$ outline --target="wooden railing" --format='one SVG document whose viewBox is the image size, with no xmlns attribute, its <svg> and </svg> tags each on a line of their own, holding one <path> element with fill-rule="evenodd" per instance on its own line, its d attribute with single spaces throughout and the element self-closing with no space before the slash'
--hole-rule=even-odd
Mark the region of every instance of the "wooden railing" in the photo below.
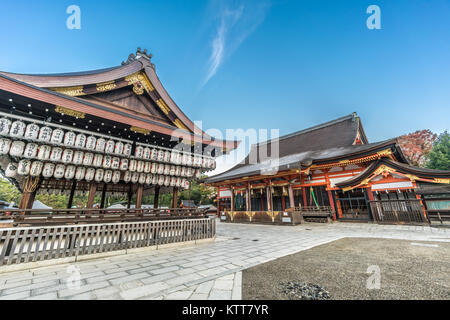
<svg viewBox="0 0 450 320">
<path fill-rule="evenodd" d="M 97 224 L 66 225 L 39 227 L 9 228 L 0 229 L 0 266 L 6 265 L 40 261 L 52 259 L 63 258 L 120 250 L 196 240 L 213 238 L 216 232 L 215 219 L 204 218 L 200 219 L 192 219 L 157 221 Z"/>
<path fill-rule="evenodd" d="M 372 213 L 375 221 L 381 223 L 418 223 L 422 224 L 428 222 L 424 214 L 424 208 L 419 200 L 411 199 L 405 200 L 377 200 L 369 202 L 371 207 Z"/>
<path fill-rule="evenodd" d="M 206 213 L 206 209 L 179 208 L 159 209 L 144 208 L 136 209 L 132 209 L 40 209 L 6 209 L 0 210 L 0 220 L 12 220 L 14 226 L 27 225 L 44 225 L 67 224 L 92 223 L 136 221 L 166 220 L 189 218 L 200 218 L 204 217 Z"/>
</svg>

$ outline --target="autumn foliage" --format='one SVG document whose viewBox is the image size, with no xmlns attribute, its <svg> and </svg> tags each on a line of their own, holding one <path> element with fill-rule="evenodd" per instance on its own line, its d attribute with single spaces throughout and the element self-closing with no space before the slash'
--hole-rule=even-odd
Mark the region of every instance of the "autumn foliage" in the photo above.
<svg viewBox="0 0 450 320">
<path fill-rule="evenodd" d="M 429 130 L 420 130 L 410 133 L 399 137 L 398 140 L 401 148 L 404 154 L 412 165 L 423 167 L 425 166 L 428 158 L 428 155 L 433 147 L 433 144 L 437 137 L 438 136 Z"/>
</svg>

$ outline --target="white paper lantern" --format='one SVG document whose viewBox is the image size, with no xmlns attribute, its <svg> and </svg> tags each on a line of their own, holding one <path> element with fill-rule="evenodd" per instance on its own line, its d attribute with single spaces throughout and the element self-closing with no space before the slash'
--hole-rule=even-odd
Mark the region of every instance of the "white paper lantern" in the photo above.
<svg viewBox="0 0 450 320">
<path fill-rule="evenodd" d="M 67 163 L 71 163 L 73 161 L 74 155 L 74 151 L 71 149 L 65 149 L 63 152 L 62 158 L 62 162 Z"/>
<path fill-rule="evenodd" d="M 129 170 L 129 171 L 134 172 L 136 171 L 137 167 L 137 161 L 133 159 L 131 161 L 130 159 Z"/>
<path fill-rule="evenodd" d="M 61 144 L 63 142 L 64 136 L 64 132 L 62 129 L 56 128 L 58 129 L 54 129 L 51 134 L 50 142 L 57 144 Z"/>
<path fill-rule="evenodd" d="M 28 159 L 36 157 L 38 150 L 38 145 L 34 143 L 28 143 L 25 148 L 23 155 L 23 157 L 28 158 Z"/>
<path fill-rule="evenodd" d="M 8 135 L 11 127 L 11 123 L 12 123 L 9 119 L 5 118 L 1 118 L 0 121 L 0 135 Z"/>
<path fill-rule="evenodd" d="M 86 141 L 86 148 L 89 150 L 95 150 L 95 149 L 97 142 L 97 138 L 94 136 L 89 136 Z"/>
<path fill-rule="evenodd" d="M 181 178 L 177 177 L 176 178 L 176 186 L 179 187 L 181 186 L 181 182 L 182 182 Z"/>
<path fill-rule="evenodd" d="M 116 157 L 112 157 L 111 168 L 111 169 L 118 170 L 120 167 L 120 158 Z"/>
<path fill-rule="evenodd" d="M 152 174 L 146 174 L 145 184 L 149 185 L 152 184 L 152 180 L 153 176 Z"/>
<path fill-rule="evenodd" d="M 120 170 L 128 170 L 129 164 L 129 160 L 127 159 L 121 159 L 120 164 Z"/>
<path fill-rule="evenodd" d="M 135 172 L 133 172 L 131 177 L 131 181 L 133 184 L 138 182 L 139 178 L 139 173 Z"/>
<path fill-rule="evenodd" d="M 39 133 L 38 140 L 45 142 L 49 142 L 51 138 L 52 133 L 52 129 L 50 127 L 46 126 L 45 127 L 41 127 Z"/>
<path fill-rule="evenodd" d="M 184 179 L 182 183 L 182 185 L 185 190 L 189 189 L 190 184 L 188 180 Z"/>
<path fill-rule="evenodd" d="M 182 159 L 182 165 L 187 165 L 188 161 L 188 160 L 190 157 L 191 156 L 187 154 L 183 154 Z"/>
<path fill-rule="evenodd" d="M 144 152 L 144 147 L 140 145 L 138 145 L 137 147 L 136 145 L 135 156 L 137 158 L 143 158 Z"/>
<path fill-rule="evenodd" d="M 186 177 L 186 168 L 185 167 L 181 167 L 181 171 L 180 175 L 184 177 L 185 175 Z"/>
<path fill-rule="evenodd" d="M 112 157 L 109 155 L 105 155 L 103 159 L 103 168 L 107 169 L 111 168 L 112 162 Z"/>
<path fill-rule="evenodd" d="M 83 161 L 83 165 L 87 166 L 91 166 L 93 162 L 94 154 L 92 153 L 85 153 L 84 156 Z"/>
<path fill-rule="evenodd" d="M 170 168 L 169 175 L 174 176 L 176 171 L 176 167 L 173 165 L 171 165 Z"/>
<path fill-rule="evenodd" d="M 202 161 L 202 160 L 201 156 L 197 155 L 196 156 L 195 154 L 193 163 L 194 167 L 201 167 Z"/>
<path fill-rule="evenodd" d="M 189 153 L 187 156 L 186 154 L 186 159 L 185 163 L 186 161 L 186 166 L 192 166 L 193 162 L 192 164 L 192 157 Z"/>
<path fill-rule="evenodd" d="M 150 172 L 153 174 L 156 174 L 157 172 L 158 165 L 155 163 L 151 163 L 151 168 Z"/>
<path fill-rule="evenodd" d="M 114 153 L 118 155 L 122 155 L 123 154 L 124 144 L 121 142 L 119 141 L 115 143 L 115 148 Z"/>
<path fill-rule="evenodd" d="M 69 146 L 73 146 L 75 145 L 76 135 L 74 132 L 70 131 L 69 131 L 65 133 L 64 138 L 64 145 Z"/>
<path fill-rule="evenodd" d="M 180 166 L 176 166 L 175 169 L 175 174 L 176 176 L 180 176 L 181 174 L 181 167 Z"/>
<path fill-rule="evenodd" d="M 1 140 L 0 138 L 0 154 L 4 154 L 2 155 L 8 154 L 11 146 L 12 141 L 9 139 L 2 138 Z"/>
<path fill-rule="evenodd" d="M 75 151 L 73 157 L 73 163 L 76 165 L 81 165 L 83 163 L 84 153 L 85 152 L 79 151 Z"/>
<path fill-rule="evenodd" d="M 163 184 L 164 186 L 164 176 L 160 175 L 159 177 L 158 175 L 158 183 L 157 181 L 158 185 L 162 186 Z"/>
<path fill-rule="evenodd" d="M 144 150 L 143 155 L 144 159 L 148 159 L 148 161 L 151 157 L 151 149 L 149 147 L 145 147 Z"/>
<path fill-rule="evenodd" d="M 175 185 L 176 187 L 176 177 L 172 177 L 174 176 L 170 177 L 170 186 L 174 187 Z"/>
<path fill-rule="evenodd" d="M 146 178 L 146 174 L 144 173 L 140 173 L 139 176 L 139 184 L 145 184 Z"/>
<path fill-rule="evenodd" d="M 139 160 L 138 162 L 137 160 L 137 165 L 136 170 L 137 172 L 142 173 L 144 170 L 144 161 Z"/>
<path fill-rule="evenodd" d="M 39 132 L 39 126 L 34 123 L 31 123 L 27 125 L 25 131 L 24 138 L 28 139 L 35 140 L 38 138 Z"/>
<path fill-rule="evenodd" d="M 70 180 L 74 178 L 76 170 L 76 167 L 72 165 L 70 165 L 66 167 L 66 169 L 64 177 L 65 179 Z"/>
<path fill-rule="evenodd" d="M 49 160 L 50 158 L 51 150 L 51 146 L 45 145 L 40 145 L 38 149 L 38 154 L 37 156 L 39 160 Z"/>
<path fill-rule="evenodd" d="M 62 148 L 58 147 L 53 147 L 50 156 L 50 160 L 55 161 L 60 161 L 62 156 L 63 151 Z"/>
<path fill-rule="evenodd" d="M 20 157 L 23 153 L 25 148 L 25 143 L 21 141 L 13 141 L 10 148 L 9 154 L 12 156 Z"/>
<path fill-rule="evenodd" d="M 162 163 L 156 165 L 158 166 L 157 169 L 158 167 L 157 172 L 157 173 L 161 175 L 164 173 L 164 164 L 160 164 Z"/>
<path fill-rule="evenodd" d="M 101 182 L 103 180 L 104 174 L 104 170 L 102 169 L 96 169 L 95 174 L 94 180 L 97 182 Z"/>
<path fill-rule="evenodd" d="M 208 166 L 207 162 L 207 158 L 202 158 L 202 166 L 203 168 L 207 168 Z"/>
<path fill-rule="evenodd" d="M 79 133 L 81 134 L 77 134 L 75 141 L 75 146 L 78 148 L 84 148 L 86 144 L 87 140 L 87 138 L 85 134 Z"/>
<path fill-rule="evenodd" d="M 103 155 L 99 154 L 95 154 L 94 157 L 93 162 L 93 166 L 97 167 L 101 167 L 103 163 Z"/>
<path fill-rule="evenodd" d="M 132 149 L 132 145 L 127 143 L 126 145 L 125 143 L 123 150 L 123 154 L 126 156 L 130 156 L 131 154 Z"/>
<path fill-rule="evenodd" d="M 196 179 L 200 178 L 201 174 L 201 171 L 198 169 L 196 169 L 195 172 L 195 178 L 198 178 Z"/>
<path fill-rule="evenodd" d="M 105 149 L 105 153 L 111 154 L 114 153 L 115 146 L 115 142 L 113 140 L 109 140 L 106 142 Z"/>
<path fill-rule="evenodd" d="M 130 171 L 126 171 L 124 174 L 124 178 L 123 179 L 125 183 L 127 183 L 131 181 L 132 173 Z"/>
<path fill-rule="evenodd" d="M 170 161 L 172 164 L 176 164 L 177 162 L 177 160 L 179 152 L 174 150 L 171 153 Z"/>
<path fill-rule="evenodd" d="M 42 173 L 43 177 L 48 178 L 52 177 L 54 173 L 55 168 L 55 164 L 51 163 L 45 163 L 43 169 Z"/>
<path fill-rule="evenodd" d="M 153 175 L 152 178 L 152 185 L 156 185 L 158 181 L 158 176 L 157 175 Z"/>
<path fill-rule="evenodd" d="M 19 137 L 23 137 L 25 132 L 26 125 L 24 122 L 20 121 L 15 121 L 11 124 L 10 133 L 9 131 L 10 136 L 18 138 Z"/>
<path fill-rule="evenodd" d="M 144 172 L 146 173 L 150 173 L 151 171 L 151 163 L 149 162 L 145 162 L 144 165 Z"/>
<path fill-rule="evenodd" d="M 158 161 L 162 162 L 164 159 L 164 152 L 163 150 L 159 150 L 158 152 L 157 159 Z"/>
<path fill-rule="evenodd" d="M 106 144 L 106 140 L 103 138 L 98 138 L 97 141 L 95 149 L 98 152 L 104 152 Z"/>
<path fill-rule="evenodd" d="M 11 178 L 16 176 L 17 174 L 17 170 L 18 164 L 13 162 L 9 162 L 5 171 L 5 176 Z"/>
<path fill-rule="evenodd" d="M 31 161 L 29 160 L 24 159 L 19 161 L 18 166 L 17 173 L 20 175 L 24 176 L 29 174 L 31 166 Z"/>
<path fill-rule="evenodd" d="M 182 164 L 182 159 L 183 155 L 180 153 L 178 153 L 177 156 L 175 163 L 176 164 Z"/>
<path fill-rule="evenodd" d="M 164 175 L 169 175 L 170 173 L 170 165 L 166 164 L 165 166 L 164 164 Z"/>
<path fill-rule="evenodd" d="M 34 177 L 35 177 L 39 176 L 42 172 L 44 164 L 43 162 L 39 161 L 33 161 L 31 165 L 30 171 L 30 175 Z"/>
<path fill-rule="evenodd" d="M 151 151 L 151 154 L 150 159 L 153 160 L 157 160 L 158 156 L 158 150 L 155 148 L 154 147 Z"/>
<path fill-rule="evenodd" d="M 104 175 L 103 181 L 106 183 L 110 183 L 112 179 L 113 172 L 110 170 L 105 170 Z"/>
<path fill-rule="evenodd" d="M 114 171 L 112 177 L 112 181 L 115 185 L 116 184 L 120 181 L 121 173 L 120 171 Z"/>
<path fill-rule="evenodd" d="M 76 170 L 75 175 L 75 179 L 79 181 L 84 179 L 85 177 L 86 172 L 86 168 L 84 167 L 77 167 Z"/>
<path fill-rule="evenodd" d="M 164 153 L 164 157 L 163 161 L 169 163 L 170 161 L 171 155 L 170 151 L 165 151 Z"/>
<path fill-rule="evenodd" d="M 85 178 L 86 182 L 87 180 L 88 182 L 93 180 L 96 172 L 97 171 L 93 168 L 87 168 L 86 171 Z"/>
<path fill-rule="evenodd" d="M 61 164 L 57 164 L 55 167 L 54 176 L 56 179 L 60 179 L 64 177 L 65 171 L 65 165 Z"/>
</svg>

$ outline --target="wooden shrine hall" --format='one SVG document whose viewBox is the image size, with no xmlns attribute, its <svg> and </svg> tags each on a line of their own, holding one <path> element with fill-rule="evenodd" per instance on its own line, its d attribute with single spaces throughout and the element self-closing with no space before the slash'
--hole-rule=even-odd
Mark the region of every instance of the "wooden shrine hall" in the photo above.
<svg viewBox="0 0 450 320">
<path fill-rule="evenodd" d="M 369 143 L 358 115 L 354 113 L 347 116 L 281 137 L 277 140 L 268 141 L 253 145 L 248 156 L 240 163 L 225 172 L 205 179 L 205 183 L 217 187 L 218 197 L 218 213 L 222 220 L 233 222 L 299 223 L 303 220 L 318 221 L 336 220 L 367 221 L 375 221 L 381 223 L 428 223 L 432 220 L 442 224 L 450 219 L 450 171 L 443 171 L 420 168 L 409 165 L 396 139 L 373 143 Z M 271 148 L 278 148 L 278 156 L 275 160 L 271 158 Z"/>
<path fill-rule="evenodd" d="M 64 193 L 70 195 L 68 208 L 72 208 L 73 194 L 87 194 L 87 208 L 93 208 L 95 195 L 101 195 L 100 207 L 104 208 L 106 194 L 113 194 L 128 197 L 128 208 L 132 196 L 136 195 L 136 208 L 141 208 L 143 196 L 154 194 L 154 208 L 158 208 L 158 197 L 160 193 L 173 193 L 173 209 L 177 206 L 177 190 L 189 188 L 190 181 L 198 179 L 204 172 L 215 169 L 215 158 L 236 148 L 238 143 L 234 141 L 224 141 L 213 138 L 194 125 L 167 93 L 159 79 L 147 50 L 138 49 L 136 54 L 132 54 L 120 66 L 99 70 L 72 73 L 35 75 L 0 72 L 0 165 L 2 174 L 18 187 L 23 194 L 19 209 L 31 209 L 36 193 Z"/>
</svg>

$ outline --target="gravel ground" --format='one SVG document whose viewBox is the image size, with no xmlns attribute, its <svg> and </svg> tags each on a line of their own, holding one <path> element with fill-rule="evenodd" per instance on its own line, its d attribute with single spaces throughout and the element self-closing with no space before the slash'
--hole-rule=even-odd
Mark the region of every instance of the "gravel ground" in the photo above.
<svg viewBox="0 0 450 320">
<path fill-rule="evenodd" d="M 318 285 L 328 291 L 331 299 L 450 299 L 450 243 L 436 242 L 425 242 L 383 239 L 351 238 L 346 238 L 291 255 L 244 270 L 242 282 L 242 299 L 251 299 L 285 300 L 294 298 L 283 293 L 282 284 L 288 281 L 296 281 Z M 380 289 L 374 289 L 370 290 L 366 288 L 367 279 L 372 275 L 365 272 L 371 264 L 379 266 L 381 276 Z M 413 244 L 424 244 L 429 246 L 422 246 Z M 428 245 L 436 245 L 439 247 L 432 247 Z"/>
</svg>

